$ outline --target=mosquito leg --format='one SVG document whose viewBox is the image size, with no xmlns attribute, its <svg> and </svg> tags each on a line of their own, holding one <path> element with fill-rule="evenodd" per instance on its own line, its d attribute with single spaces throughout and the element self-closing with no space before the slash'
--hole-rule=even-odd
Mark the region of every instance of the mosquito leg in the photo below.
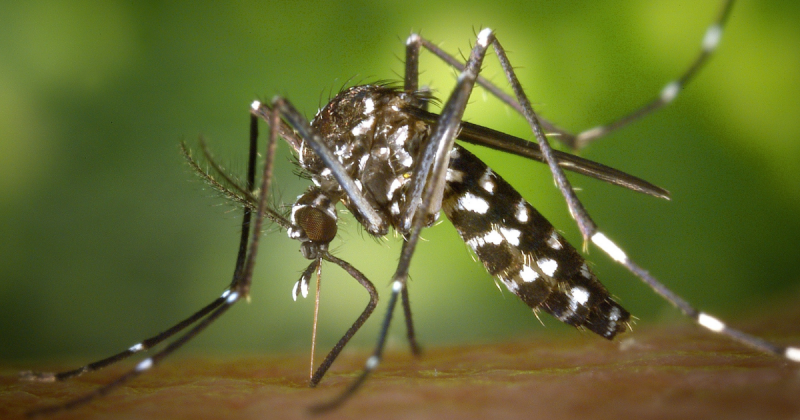
<svg viewBox="0 0 800 420">
<path fill-rule="evenodd" d="M 800 363 L 800 347 L 782 346 L 727 326 L 721 320 L 695 308 L 682 298 L 670 290 L 649 273 L 628 258 L 625 252 L 598 230 L 592 237 L 592 242 L 605 252 L 613 259 L 625 267 L 666 300 L 678 308 L 687 316 L 701 326 L 712 332 L 724 335 L 752 348 L 784 358 L 794 362 Z"/>
<path fill-rule="evenodd" d="M 346 271 L 367 290 L 370 296 L 369 302 L 361 314 L 340 340 L 339 340 L 320 365 L 312 377 L 309 383 L 311 387 L 315 387 L 321 380 L 327 371 L 345 346 L 371 315 L 377 305 L 379 297 L 374 285 L 359 271 L 351 265 L 343 260 L 339 259 L 326 251 L 322 256 L 325 260 L 338 265 Z"/>
<path fill-rule="evenodd" d="M 407 338 L 413 355 L 419 356 L 423 353 L 416 339 L 416 337 L 413 323 L 411 309 L 408 293 L 408 288 L 404 287 L 401 294 L 402 302 L 406 324 L 407 334 Z"/>
<path fill-rule="evenodd" d="M 411 34 L 406 41 L 405 73 L 404 78 L 404 90 L 408 92 L 414 92 L 419 90 L 419 56 L 422 39 L 418 34 Z M 421 348 L 417 342 L 413 322 L 409 297 L 407 288 L 404 287 L 402 291 L 402 302 L 406 324 L 407 334 L 407 339 L 412 352 L 416 356 L 421 355 Z"/>
<path fill-rule="evenodd" d="M 243 296 L 247 297 L 252 281 L 252 277 L 259 245 L 264 218 L 267 213 L 267 202 L 269 198 L 269 188 L 271 184 L 274 160 L 280 123 L 280 114 L 277 109 L 273 109 L 268 120 L 270 128 L 259 193 L 259 199 L 254 222 L 252 228 L 250 246 L 239 276 L 235 278 L 232 287 L 236 286 L 236 291 Z M 249 162 L 248 177 L 252 170 L 254 174 L 255 159 L 252 155 L 256 155 L 256 148 L 253 138 L 257 138 L 257 114 L 253 114 L 251 118 L 251 156 Z M 260 102 L 256 101 L 251 106 L 251 110 L 256 112 L 260 107 Z M 246 246 L 247 241 L 243 233 L 243 242 Z M 240 246 L 240 255 L 242 250 Z"/>
<path fill-rule="evenodd" d="M 220 297 L 189 317 L 155 336 L 146 339 L 132 346 L 124 351 L 101 360 L 94 362 L 73 370 L 58 373 L 44 372 L 34 372 L 28 371 L 19 373 L 22 380 L 48 382 L 59 381 L 78 376 L 88 372 L 95 371 L 125 359 L 137 353 L 148 350 L 198 321 L 225 302 L 225 297 Z M 248 163 L 248 170 L 247 187 L 248 191 L 252 191 L 254 182 L 255 172 L 256 145 L 258 133 L 256 117 L 251 117 L 250 134 L 250 159 Z M 240 242 L 240 247 L 234 273 L 240 272 L 244 263 L 248 231 L 251 215 L 251 210 L 245 206 L 242 227 L 242 236 Z M 233 282 L 235 283 L 237 277 L 235 273 Z"/>
<path fill-rule="evenodd" d="M 701 44 L 701 51 L 684 73 L 673 81 L 665 85 L 658 97 L 645 105 L 613 122 L 586 130 L 576 135 L 567 137 L 567 145 L 574 149 L 581 149 L 591 142 L 631 123 L 671 103 L 685 86 L 695 77 L 699 70 L 703 67 L 720 43 L 724 27 L 733 5 L 733 0 L 726 0 L 712 25 L 707 28 Z"/>
<path fill-rule="evenodd" d="M 224 303 L 225 299 L 221 297 L 215 300 L 201 310 L 170 328 L 162 332 L 157 335 L 144 340 L 119 353 L 101 360 L 94 362 L 73 370 L 56 373 L 50 372 L 40 372 L 26 371 L 19 374 L 20 379 L 28 381 L 47 382 L 61 381 L 87 373 L 98 370 L 125 359 L 137 353 L 149 350 L 153 347 L 189 326 L 193 324 Z"/>
<path fill-rule="evenodd" d="M 418 80 L 419 72 L 419 56 L 422 39 L 418 34 L 411 34 L 406 41 L 405 75 L 404 76 L 404 90 L 407 92 L 416 92 L 419 88 L 419 84 Z"/>
<path fill-rule="evenodd" d="M 333 399 L 327 402 L 311 406 L 309 410 L 313 413 L 322 413 L 336 408 L 349 399 L 360 387 L 365 381 L 373 370 L 376 369 L 380 362 L 393 312 L 395 307 L 399 290 L 402 286 L 399 282 L 395 281 L 388 305 L 387 313 L 385 317 L 380 331 L 376 348 L 372 356 L 369 357 L 362 372 L 343 392 Z"/>
<path fill-rule="evenodd" d="M 60 404 L 38 408 L 27 413 L 29 417 L 53 413 L 59 411 L 74 408 L 85 404 L 108 393 L 151 368 L 197 335 L 232 306 L 239 298 L 239 294 L 235 292 L 223 293 L 223 305 L 216 308 L 215 310 L 186 333 L 152 356 L 139 362 L 136 367 L 109 383 L 96 389 L 92 392 L 79 398 Z"/>
<path fill-rule="evenodd" d="M 715 21 L 707 30 L 703 39 L 701 51 L 684 73 L 674 81 L 667 84 L 656 99 L 623 117 L 605 125 L 595 127 L 576 134 L 559 127 L 545 119 L 540 118 L 540 124 L 547 132 L 556 134 L 559 141 L 574 150 L 579 150 L 591 142 L 627 125 L 672 102 L 683 87 L 692 80 L 714 52 L 719 44 L 723 30 L 733 4 L 733 0 L 725 0 Z M 464 70 L 464 64 L 431 42 L 417 35 L 414 41 L 451 66 L 459 70 Z M 496 84 L 480 76 L 476 82 L 519 113 L 524 114 L 523 107 L 511 96 L 502 91 Z"/>
<path fill-rule="evenodd" d="M 149 358 L 142 360 L 135 368 L 111 382 L 82 397 L 61 404 L 45 407 L 29 412 L 30 416 L 44 414 L 76 407 L 87 403 L 100 396 L 104 395 L 145 371 L 151 368 L 202 331 L 247 293 L 252 275 L 253 247 L 251 247 L 251 255 L 246 255 L 252 211 L 245 205 L 239 249 L 231 287 L 224 292 L 222 296 L 190 317 L 158 335 L 133 346 L 126 351 L 78 369 L 60 374 L 44 374 L 24 373 L 22 378 L 43 381 L 60 380 L 86 372 L 98 369 L 128 357 L 138 352 L 147 350 L 196 322 L 195 326 L 183 335 Z M 255 173 L 256 146 L 258 134 L 256 116 L 251 116 L 250 136 L 250 158 L 248 162 L 247 190 L 252 192 L 254 183 Z M 255 231 L 257 236 L 264 213 L 263 208 L 270 175 L 266 172 L 262 186 L 263 194 L 259 202 Z M 274 138 L 277 127 L 271 131 L 268 159 L 274 155 Z M 271 171 L 271 161 L 265 163 L 265 172 Z"/>
<path fill-rule="evenodd" d="M 357 391 L 372 371 L 376 369 L 380 363 L 393 313 L 399 296 L 405 287 L 411 260 L 425 220 L 437 205 L 432 198 L 444 188 L 445 174 L 451 150 L 468 100 L 476 80 L 487 49 L 494 38 L 490 29 L 485 29 L 480 32 L 465 69 L 458 77 L 457 85 L 445 104 L 438 122 L 429 140 L 424 146 L 415 169 L 411 177 L 412 181 L 408 190 L 409 198 L 407 208 L 403 210 L 405 219 L 403 229 L 410 232 L 403 245 L 398 266 L 392 280 L 392 292 L 376 346 L 372 355 L 368 359 L 360 376 L 340 395 L 327 403 L 312 407 L 315 412 L 325 411 L 339 406 Z"/>
<path fill-rule="evenodd" d="M 599 231 L 578 199 L 553 155 L 552 150 L 540 126 L 536 116 L 515 74 L 501 45 L 495 38 L 493 46 L 510 84 L 525 112 L 524 114 L 537 140 L 559 188 L 566 200 L 571 214 L 576 221 L 585 240 L 590 240 L 613 259 L 625 267 L 665 299 L 701 326 L 713 332 L 725 335 L 748 346 L 783 357 L 795 362 L 800 362 L 800 348 L 780 346 L 737 330 L 728 327 L 720 320 L 696 309 L 678 295 L 671 291 L 646 271 L 629 259 L 623 250 Z"/>
</svg>

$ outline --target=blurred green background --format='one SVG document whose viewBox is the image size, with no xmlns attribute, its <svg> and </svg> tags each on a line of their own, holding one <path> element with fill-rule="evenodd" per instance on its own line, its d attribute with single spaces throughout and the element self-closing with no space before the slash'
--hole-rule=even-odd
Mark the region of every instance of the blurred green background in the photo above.
<svg viewBox="0 0 800 420">
<path fill-rule="evenodd" d="M 451 52 L 466 51 L 481 26 L 495 28 L 538 112 L 565 127 L 578 131 L 618 117 L 649 100 L 690 63 L 720 4 L 716 1 L 606 2 L 513 2 L 388 1 L 384 2 L 129 2 L 125 1 L 3 2 L 0 15 L 0 359 L 108 355 L 162 330 L 216 298 L 231 279 L 241 214 L 196 179 L 179 156 L 177 143 L 204 135 L 225 164 L 244 172 L 250 102 L 284 94 L 309 116 L 344 84 L 400 78 L 405 37 L 416 30 Z M 800 2 L 748 2 L 736 4 L 717 56 L 670 107 L 585 149 L 581 155 L 643 177 L 672 191 L 672 202 L 657 200 L 576 176 L 570 177 L 601 228 L 643 266 L 699 307 L 738 320 L 767 311 L 774 303 L 800 299 L 797 261 L 800 251 Z M 413 265 L 410 292 L 422 344 L 463 343 L 572 332 L 544 315 L 545 328 L 516 297 L 497 288 L 447 222 L 426 231 Z M 307 263 L 283 232 L 273 231 L 263 241 L 250 304 L 240 304 L 188 347 L 190 351 L 223 352 L 308 351 L 314 299 L 292 302 L 290 290 Z M 479 149 L 477 153 L 506 178 L 577 245 L 579 237 L 545 166 Z M 360 313 L 368 295 L 339 269 L 328 265 L 323 272 L 319 349 L 328 349 Z M 396 239 L 376 243 L 347 217 L 334 244 L 335 252 L 365 272 L 385 298 L 400 246 Z M 676 311 L 593 247 L 589 248 L 598 276 L 642 323 L 680 319 Z M 467 112 L 466 119 L 530 139 L 523 120 L 478 89 Z M 307 185 L 292 174 L 288 147 L 281 145 L 277 186 L 288 203 Z M 445 95 L 455 82 L 453 72 L 425 54 L 421 79 Z M 354 340 L 354 348 L 372 346 L 384 305 Z M 404 327 L 395 324 L 389 345 L 403 348 Z M 503 78 L 491 55 L 484 74 L 501 83 Z"/>
</svg>

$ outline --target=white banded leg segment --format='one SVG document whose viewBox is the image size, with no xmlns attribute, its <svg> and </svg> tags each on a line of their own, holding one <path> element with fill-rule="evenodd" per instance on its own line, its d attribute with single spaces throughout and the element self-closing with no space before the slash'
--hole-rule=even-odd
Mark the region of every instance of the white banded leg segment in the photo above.
<svg viewBox="0 0 800 420">
<path fill-rule="evenodd" d="M 132 346 L 128 349 L 128 352 L 132 353 L 136 353 L 145 350 L 145 349 L 144 345 L 140 342 Z"/>
<path fill-rule="evenodd" d="M 372 355 L 374 356 L 369 357 L 366 363 L 365 364 L 365 370 L 370 371 L 374 370 L 378 366 L 380 362 L 380 358 L 378 356 Z"/>
<path fill-rule="evenodd" d="M 714 24 L 708 28 L 704 36 L 702 43 L 702 47 L 704 52 L 709 53 L 713 52 L 719 44 L 722 37 L 722 27 L 718 24 Z"/>
<path fill-rule="evenodd" d="M 698 324 L 714 332 L 719 333 L 723 332 L 726 327 L 724 323 L 718 319 L 705 313 L 701 313 L 698 315 L 697 320 Z"/>
<path fill-rule="evenodd" d="M 396 280 L 392 283 L 392 289 L 393 293 L 398 293 L 402 291 L 404 286 L 402 281 Z"/>
<path fill-rule="evenodd" d="M 680 91 L 682 85 L 677 81 L 673 81 L 666 85 L 662 90 L 660 94 L 660 99 L 665 105 L 673 101 Z"/>
<path fill-rule="evenodd" d="M 149 369 L 153 366 L 153 360 L 150 358 L 149 358 L 142 360 L 135 368 L 135 372 L 140 372 L 145 371 Z"/>
<path fill-rule="evenodd" d="M 800 348 L 792 347 L 787 347 L 784 352 L 784 356 L 791 361 L 800 363 Z"/>
<path fill-rule="evenodd" d="M 609 255 L 613 259 L 618 262 L 623 263 L 627 262 L 628 258 L 624 251 L 609 239 L 601 232 L 597 232 L 591 237 L 591 241 Z"/>
<path fill-rule="evenodd" d="M 239 298 L 239 293 L 235 291 L 231 291 L 226 297 L 226 303 L 228 304 L 232 304 L 236 302 Z"/>
</svg>

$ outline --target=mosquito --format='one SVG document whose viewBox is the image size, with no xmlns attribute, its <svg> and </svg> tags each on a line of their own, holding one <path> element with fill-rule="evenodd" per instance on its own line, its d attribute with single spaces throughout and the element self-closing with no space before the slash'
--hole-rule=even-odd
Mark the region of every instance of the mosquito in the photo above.
<svg viewBox="0 0 800 420">
<path fill-rule="evenodd" d="M 183 334 L 110 383 L 81 398 L 34 410 L 31 414 L 45 414 L 85 404 L 156 366 L 249 294 L 260 241 L 267 219 L 286 231 L 289 237 L 300 242 L 301 255 L 311 261 L 293 288 L 293 297 L 306 296 L 313 276 L 319 275 L 323 261 L 339 266 L 365 288 L 371 298 L 364 310 L 312 374 L 309 384 L 316 387 L 344 347 L 377 307 L 378 293 L 373 283 L 353 265 L 333 255 L 328 246 L 338 233 L 338 203 L 343 205 L 368 234 L 381 238 L 393 230 L 404 238 L 398 264 L 391 280 L 391 292 L 375 349 L 358 377 L 334 399 L 311 407 L 315 411 L 331 410 L 349 399 L 380 364 L 395 307 L 400 300 L 412 353 L 419 353 L 406 284 L 411 261 L 422 230 L 432 225 L 443 212 L 488 271 L 498 281 L 535 311 L 543 311 L 570 325 L 590 331 L 610 340 L 629 329 L 630 313 L 615 301 L 577 250 L 501 176 L 454 140 L 492 148 L 546 163 L 587 245 L 590 241 L 702 327 L 762 351 L 800 363 L 800 348 L 777 345 L 727 326 L 723 321 L 691 306 L 636 263 L 598 227 L 581 204 L 564 173 L 564 169 L 659 198 L 669 198 L 668 191 L 624 172 L 551 148 L 547 135 L 576 150 L 672 102 L 717 48 L 733 1 L 725 1 L 714 23 L 707 29 L 699 55 L 680 77 L 666 85 L 653 101 L 612 123 L 573 134 L 539 117 L 534 111 L 497 36 L 488 28 L 480 31 L 465 64 L 415 33 L 406 40 L 405 73 L 402 86 L 387 84 L 358 85 L 342 90 L 309 121 L 282 96 L 268 103 L 252 102 L 247 181 L 240 183 L 217 163 L 204 143 L 200 146 L 208 167 L 204 167 L 185 144 L 182 149 L 187 162 L 205 182 L 244 208 L 239 249 L 232 281 L 219 297 L 180 323 L 117 354 L 71 371 L 56 373 L 22 372 L 23 379 L 46 382 L 59 381 L 94 371 L 150 349 L 184 330 Z M 536 141 L 531 142 L 462 120 L 471 92 L 477 83 L 525 118 Z M 283 138 L 294 150 L 300 170 L 314 184 L 298 197 L 286 216 L 268 203 L 277 138 Z M 455 87 L 437 115 L 428 111 L 428 104 L 436 100 L 429 90 L 419 87 L 419 57 L 423 48 L 459 71 Z M 508 94 L 479 74 L 488 49 L 493 49 L 514 96 Z M 260 120 L 270 128 L 259 186 L 255 187 Z"/>
</svg>

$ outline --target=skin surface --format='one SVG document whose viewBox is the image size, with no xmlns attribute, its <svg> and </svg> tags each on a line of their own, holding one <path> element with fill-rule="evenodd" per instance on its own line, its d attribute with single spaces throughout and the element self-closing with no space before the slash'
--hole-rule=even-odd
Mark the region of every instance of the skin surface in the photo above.
<svg viewBox="0 0 800 420">
<path fill-rule="evenodd" d="M 778 358 L 754 352 L 685 323 L 638 328 L 610 344 L 589 334 L 576 334 L 540 340 L 430 348 L 416 361 L 401 347 L 389 351 L 382 366 L 355 398 L 339 410 L 320 417 L 325 419 L 346 418 L 409 418 L 422 419 L 494 417 L 563 419 L 574 418 L 728 418 L 796 418 L 800 413 L 800 372 L 797 366 Z M 94 418 L 208 419 L 217 418 L 309 418 L 308 406 L 336 395 L 358 372 L 368 353 L 360 350 L 344 353 L 317 389 L 306 388 L 307 356 L 303 354 L 276 356 L 176 357 L 92 404 L 52 417 L 60 419 Z M 61 402 L 85 393 L 114 378 L 123 368 L 116 367 L 57 384 L 19 383 L 14 375 L 22 366 L 5 366 L 0 387 L 0 418 L 16 418 L 37 405 Z M 753 319 L 744 329 L 782 343 L 800 342 L 800 309 L 789 306 L 764 318 Z M 41 368 L 60 367 L 42 362 Z"/>
</svg>

